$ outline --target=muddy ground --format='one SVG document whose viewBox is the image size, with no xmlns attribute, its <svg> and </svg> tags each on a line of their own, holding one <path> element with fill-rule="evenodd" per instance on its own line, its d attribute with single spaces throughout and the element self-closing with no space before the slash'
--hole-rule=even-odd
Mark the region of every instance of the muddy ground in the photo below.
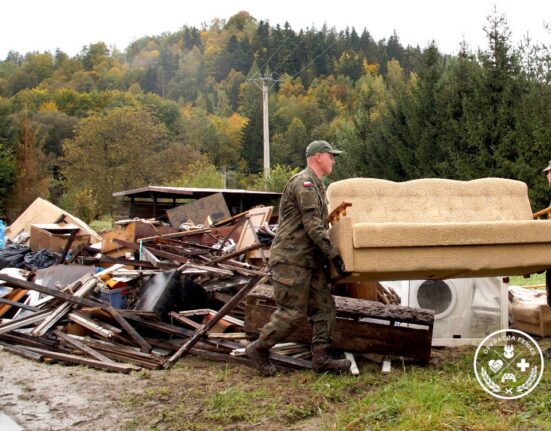
<svg viewBox="0 0 551 431">
<path fill-rule="evenodd" d="M 244 391 L 254 390 L 255 380 L 259 379 L 255 371 L 245 366 L 210 361 L 195 357 L 185 357 L 172 369 L 155 371 L 145 370 L 128 374 L 107 372 L 80 366 L 70 366 L 34 362 L 4 351 L 0 351 L 0 410 L 26 430 L 123 430 L 188 429 L 193 430 L 210 429 L 239 430 L 252 429 L 271 430 L 290 429 L 300 431 L 310 431 L 318 429 L 316 417 L 303 421 L 298 418 L 291 418 L 291 422 L 272 418 L 261 418 L 257 421 L 234 419 L 232 424 L 216 424 L 205 410 L 205 406 L 211 405 L 212 394 L 230 390 L 245 383 Z M 295 380 L 292 372 L 279 377 L 268 385 L 278 385 Z"/>
<path fill-rule="evenodd" d="M 100 371 L 78 366 L 65 366 L 53 364 L 37 363 L 6 352 L 0 352 L 0 409 L 26 430 L 74 430 L 123 429 L 124 424 L 133 419 L 133 412 L 121 405 L 121 388 L 139 393 L 147 388 L 148 381 L 141 378 L 136 374 L 127 375 Z"/>
</svg>

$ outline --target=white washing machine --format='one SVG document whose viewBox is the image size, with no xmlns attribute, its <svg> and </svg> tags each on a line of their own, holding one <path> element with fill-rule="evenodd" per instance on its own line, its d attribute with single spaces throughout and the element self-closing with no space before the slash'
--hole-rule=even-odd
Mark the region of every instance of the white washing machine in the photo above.
<svg viewBox="0 0 551 431">
<path fill-rule="evenodd" d="M 434 310 L 435 314 L 433 333 L 433 346 L 443 346 L 467 344 L 477 344 L 485 337 L 494 331 L 508 327 L 508 305 L 507 286 L 502 283 L 499 277 L 484 278 L 453 279 L 441 280 L 418 280 L 387 282 L 383 282 L 384 286 L 392 287 L 400 296 L 402 305 Z"/>
</svg>

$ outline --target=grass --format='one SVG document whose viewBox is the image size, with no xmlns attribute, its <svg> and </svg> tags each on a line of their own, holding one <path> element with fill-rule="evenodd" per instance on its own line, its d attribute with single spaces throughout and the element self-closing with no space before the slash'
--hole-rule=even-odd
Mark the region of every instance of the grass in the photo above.
<svg viewBox="0 0 551 431">
<path fill-rule="evenodd" d="M 89 223 L 89 225 L 92 229 L 101 234 L 102 233 L 111 230 L 113 227 L 113 218 L 108 215 L 104 216 L 101 217 L 101 218 L 94 220 Z"/>
<path fill-rule="evenodd" d="M 319 374 L 309 371 L 297 371 L 279 374 L 271 378 L 262 378 L 252 369 L 242 366 L 211 362 L 191 357 L 186 358 L 173 369 L 151 373 L 148 390 L 138 395 L 122 396 L 123 406 L 135 412 L 137 418 L 127 425 L 127 429 L 200 430 L 233 430 L 258 429 L 272 431 L 292 428 L 299 431 L 436 430 L 471 430 L 490 431 L 529 430 L 540 431 L 551 430 L 551 361 L 547 360 L 544 375 L 538 387 L 526 397 L 512 401 L 504 401 L 492 397 L 481 389 L 475 378 L 472 364 L 475 347 L 436 350 L 428 366 L 394 360 L 391 374 L 381 374 L 380 365 L 359 358 L 360 376 Z M 551 341 L 549 338 L 539 341 L 542 348 L 550 347 Z"/>
<path fill-rule="evenodd" d="M 525 278 L 522 276 L 514 276 L 510 277 L 509 284 L 511 286 L 515 286 L 538 285 L 545 285 L 545 273 L 539 274 L 531 274 L 529 278 Z"/>
</svg>

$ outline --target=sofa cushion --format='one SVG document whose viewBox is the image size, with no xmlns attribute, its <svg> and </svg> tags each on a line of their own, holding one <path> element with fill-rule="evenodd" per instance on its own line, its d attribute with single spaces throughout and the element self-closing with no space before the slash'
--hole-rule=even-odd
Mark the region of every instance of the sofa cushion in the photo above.
<svg viewBox="0 0 551 431">
<path fill-rule="evenodd" d="M 352 178 L 332 183 L 328 188 L 327 193 L 330 211 L 344 201 L 351 202 L 352 206 L 346 212 L 352 219 L 352 223 L 373 222 L 418 222 L 422 223 L 533 220 L 526 184 L 519 181 L 500 178 L 485 178 L 468 181 L 461 181 L 433 178 L 427 178 L 403 182 L 396 182 L 372 178 Z"/>
<path fill-rule="evenodd" d="M 429 246 L 512 244 L 544 243 L 551 242 L 551 220 L 521 221 L 477 222 L 425 223 L 405 223 L 401 222 L 389 223 L 357 223 L 352 225 L 353 248 L 414 247 Z"/>
</svg>

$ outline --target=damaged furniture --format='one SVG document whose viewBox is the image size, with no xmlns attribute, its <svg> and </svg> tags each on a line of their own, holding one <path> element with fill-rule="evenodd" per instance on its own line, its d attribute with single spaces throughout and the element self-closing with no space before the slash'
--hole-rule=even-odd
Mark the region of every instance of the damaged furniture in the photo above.
<svg viewBox="0 0 551 431">
<path fill-rule="evenodd" d="M 395 305 L 386 305 L 378 302 L 346 297 L 334 296 L 337 314 L 333 338 L 332 347 L 350 352 L 399 356 L 427 362 L 430 358 L 434 318 L 434 312 L 430 310 L 420 309 Z M 247 296 L 244 331 L 253 335 L 258 335 L 263 326 L 268 322 L 276 306 L 271 286 L 259 285 Z M 303 324 L 287 339 L 293 342 L 309 344 L 312 336 L 312 329 L 305 317 Z M 404 324 L 414 324 L 409 327 Z"/>
<path fill-rule="evenodd" d="M 352 203 L 330 228 L 330 238 L 339 249 L 347 270 L 352 273 L 342 282 L 369 280 L 433 279 L 459 278 L 530 274 L 547 270 L 551 262 L 551 220 L 534 220 L 525 183 L 509 179 L 487 178 L 468 181 L 459 181 L 443 179 L 420 179 L 401 183 L 371 178 L 355 178 L 332 183 L 328 188 L 329 211 L 333 210 L 344 202 Z"/>
</svg>

